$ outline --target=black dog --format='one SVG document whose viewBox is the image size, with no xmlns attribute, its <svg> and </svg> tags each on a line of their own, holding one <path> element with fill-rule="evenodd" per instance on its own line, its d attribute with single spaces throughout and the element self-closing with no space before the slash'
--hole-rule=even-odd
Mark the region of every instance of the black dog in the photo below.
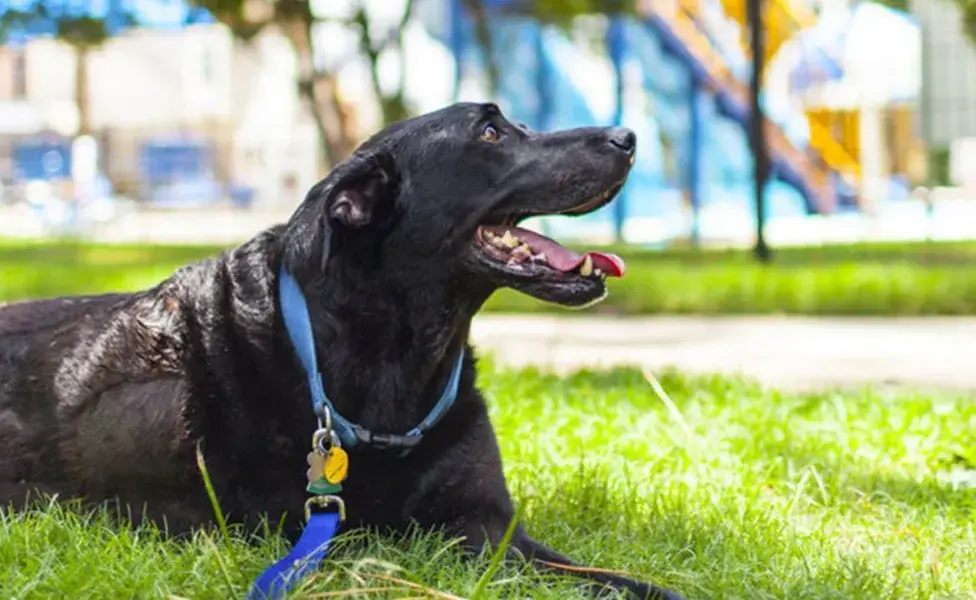
<svg viewBox="0 0 976 600">
<path fill-rule="evenodd" d="M 351 448 L 351 473 L 342 490 L 350 524 L 404 530 L 411 522 L 463 536 L 472 551 L 499 542 L 514 514 L 494 433 L 475 382 L 475 362 L 467 342 L 471 319 L 494 290 L 506 286 L 566 306 L 584 306 L 605 296 L 605 277 L 622 275 L 623 264 L 615 256 L 596 253 L 580 256 L 515 224 L 528 216 L 555 213 L 586 214 L 613 200 L 633 165 L 635 134 L 623 128 L 586 128 L 543 134 L 512 125 L 492 104 L 459 104 L 384 128 L 310 191 L 287 225 L 272 228 L 221 257 L 189 265 L 152 289 L 137 293 L 25 302 L 0 309 L 0 501 L 17 503 L 32 489 L 95 501 L 115 499 L 139 511 L 133 517 L 163 521 L 171 533 L 206 524 L 214 517 L 195 460 L 199 442 L 223 509 L 235 520 L 252 525 L 264 513 L 274 522 L 287 512 L 290 531 L 300 530 L 310 436 L 318 426 L 309 401 L 310 387 L 284 327 L 278 284 L 282 268 L 297 281 L 308 303 L 322 380 L 337 412 L 377 435 Z M 457 402 L 408 454 L 381 448 L 425 418 L 464 352 Z M 679 598 L 673 592 L 606 573 L 582 572 L 592 586 L 628 591 L 642 598 Z M 572 562 L 517 529 L 510 546 L 548 571 Z"/>
</svg>

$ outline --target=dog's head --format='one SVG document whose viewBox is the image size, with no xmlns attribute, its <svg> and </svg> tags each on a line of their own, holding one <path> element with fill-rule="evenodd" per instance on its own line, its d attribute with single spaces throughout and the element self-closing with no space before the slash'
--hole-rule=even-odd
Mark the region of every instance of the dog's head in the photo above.
<svg viewBox="0 0 976 600">
<path fill-rule="evenodd" d="M 521 220 L 536 215 L 589 213 L 609 203 L 621 189 L 633 163 L 636 140 L 632 131 L 621 128 L 581 128 L 550 133 L 532 132 L 508 121 L 494 104 L 462 103 L 392 125 L 377 133 L 313 189 L 287 226 L 285 260 L 289 270 L 322 271 L 327 266 L 373 279 L 384 269 L 389 275 L 456 284 L 485 297 L 499 287 L 511 287 L 540 299 L 570 306 L 583 306 L 603 298 L 606 293 L 605 278 L 623 275 L 623 262 L 615 255 L 593 252 L 580 255 L 543 236 L 516 226 Z"/>
</svg>

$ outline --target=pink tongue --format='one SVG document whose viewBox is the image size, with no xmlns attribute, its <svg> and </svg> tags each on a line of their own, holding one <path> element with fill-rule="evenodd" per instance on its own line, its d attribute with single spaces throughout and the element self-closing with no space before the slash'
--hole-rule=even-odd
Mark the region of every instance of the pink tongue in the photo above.
<svg viewBox="0 0 976 600">
<path fill-rule="evenodd" d="M 586 257 L 590 258 L 595 269 L 599 269 L 611 277 L 622 277 L 625 272 L 625 264 L 622 258 L 612 253 L 590 252 L 580 255 L 549 238 L 529 230 L 515 227 L 503 226 L 482 226 L 481 230 L 490 231 L 499 236 L 503 236 L 506 231 L 510 231 L 512 235 L 518 238 L 530 246 L 534 254 L 543 253 L 549 266 L 563 272 L 570 272 L 575 270 L 582 264 Z"/>
</svg>

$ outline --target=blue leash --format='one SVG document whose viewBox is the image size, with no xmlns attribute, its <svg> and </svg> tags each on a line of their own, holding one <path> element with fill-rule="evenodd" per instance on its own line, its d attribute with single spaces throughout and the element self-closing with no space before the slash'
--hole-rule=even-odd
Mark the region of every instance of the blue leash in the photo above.
<svg viewBox="0 0 976 600">
<path fill-rule="evenodd" d="M 319 418 L 320 428 L 313 440 L 313 448 L 319 432 L 334 433 L 340 443 L 350 448 L 360 445 L 381 448 L 399 448 L 401 457 L 410 452 L 422 439 L 424 434 L 440 421 L 457 399 L 464 355 L 463 348 L 441 396 L 428 415 L 415 427 L 403 435 L 373 433 L 350 421 L 337 412 L 325 392 L 318 366 L 313 333 L 306 300 L 297 281 L 282 267 L 279 276 L 279 302 L 286 330 L 296 353 L 307 374 L 314 414 Z M 345 517 L 345 508 L 340 498 L 330 495 L 318 495 L 310 498 L 305 507 L 306 524 L 299 539 L 289 554 L 267 568 L 254 582 L 246 600 L 274 600 L 291 590 L 310 572 L 315 570 L 324 558 Z M 312 511 L 313 505 L 325 510 Z M 324 431 L 321 424 L 324 419 L 326 425 Z"/>
<path fill-rule="evenodd" d="M 316 512 L 311 514 L 299 539 L 289 554 L 266 569 L 255 581 L 246 600 L 262 600 L 278 598 L 285 594 L 298 584 L 310 571 L 314 571 L 325 557 L 332 540 L 338 532 L 341 519 L 340 512 Z"/>
</svg>

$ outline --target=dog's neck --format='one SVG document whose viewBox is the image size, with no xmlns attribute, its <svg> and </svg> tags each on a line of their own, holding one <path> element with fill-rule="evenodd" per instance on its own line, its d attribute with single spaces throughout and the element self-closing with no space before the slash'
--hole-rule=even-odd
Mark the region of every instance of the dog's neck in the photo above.
<svg viewBox="0 0 976 600">
<path fill-rule="evenodd" d="M 472 318 L 489 294 L 473 295 L 469 286 L 449 277 L 407 270 L 372 274 L 368 277 L 348 274 L 340 265 L 311 280 L 301 282 L 310 316 L 325 390 L 338 411 L 344 416 L 368 429 L 383 433 L 405 433 L 424 417 L 441 394 L 459 354 L 465 347 Z"/>
</svg>

